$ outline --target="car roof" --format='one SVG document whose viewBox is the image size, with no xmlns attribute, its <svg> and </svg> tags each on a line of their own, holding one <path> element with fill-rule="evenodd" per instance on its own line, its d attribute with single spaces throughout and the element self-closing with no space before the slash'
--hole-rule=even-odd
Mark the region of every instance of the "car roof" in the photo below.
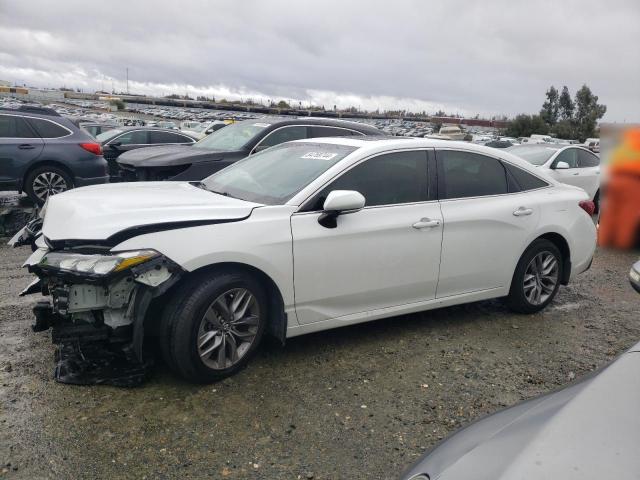
<svg viewBox="0 0 640 480">
<path fill-rule="evenodd" d="M 384 135 L 382 131 L 371 125 L 360 122 L 347 120 L 315 117 L 281 118 L 271 118 L 268 117 L 264 118 L 253 119 L 235 123 L 256 123 L 267 124 L 274 128 L 289 125 L 312 125 L 347 128 L 372 135 Z"/>
</svg>

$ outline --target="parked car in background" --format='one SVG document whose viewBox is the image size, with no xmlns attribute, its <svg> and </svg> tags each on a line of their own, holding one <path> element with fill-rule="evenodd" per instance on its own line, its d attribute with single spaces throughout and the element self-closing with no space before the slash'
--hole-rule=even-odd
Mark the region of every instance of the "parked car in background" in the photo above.
<svg viewBox="0 0 640 480">
<path fill-rule="evenodd" d="M 508 148 L 514 145 L 512 142 L 503 140 L 493 140 L 484 144 L 485 146 L 495 148 Z"/>
<path fill-rule="evenodd" d="M 629 278 L 631 284 L 634 289 L 639 293 L 640 293 L 640 261 L 637 261 L 632 267 L 630 271 Z"/>
<path fill-rule="evenodd" d="M 199 141 L 190 149 L 172 146 L 146 148 L 124 154 L 118 160 L 125 181 L 179 180 L 201 180 L 240 159 L 287 141 L 317 137 L 383 135 L 380 130 L 362 123 L 320 118 L 304 118 L 292 119 L 270 118 L 272 119 L 249 120 L 232 124 L 217 131 Z"/>
<path fill-rule="evenodd" d="M 109 172 L 111 177 L 111 181 L 119 181 L 121 177 L 120 169 L 117 162 L 117 158 L 123 153 L 142 148 L 152 146 L 172 146 L 180 148 L 193 145 L 197 140 L 188 134 L 180 131 L 153 127 L 121 127 L 116 129 L 112 129 L 98 135 L 96 139 L 101 142 L 105 158 L 109 164 Z"/>
<path fill-rule="evenodd" d="M 584 143 L 583 145 L 591 151 L 595 153 L 600 153 L 600 140 L 597 138 L 588 138 Z"/>
<path fill-rule="evenodd" d="M 362 138 L 354 137 L 304 139 L 264 149 L 199 182 L 114 184 L 68 192 L 50 199 L 45 212 L 41 247 L 26 263 L 54 298 L 51 307 L 40 307 L 40 329 L 54 325 L 56 339 L 65 339 L 74 331 L 72 348 L 98 341 L 121 344 L 132 360 L 142 361 L 144 332 L 154 332 L 167 363 L 177 372 L 191 381 L 208 382 L 234 374 L 247 363 L 266 333 L 280 339 L 386 317 L 500 297 L 516 312 L 534 313 L 548 306 L 562 285 L 590 267 L 596 244 L 596 229 L 588 213 L 588 195 L 579 188 L 561 184 L 529 164 L 503 151 L 465 143 L 418 139 Z M 100 349 L 80 349 L 83 355 Z"/>
<path fill-rule="evenodd" d="M 588 375 L 580 381 L 553 393 L 529 400 L 475 422 L 450 436 L 430 451 L 401 476 L 401 480 L 484 480 L 551 479 L 573 480 L 598 479 L 636 480 L 640 472 L 640 417 L 637 412 L 640 399 L 640 342 L 596 374 Z"/>
<path fill-rule="evenodd" d="M 157 126 L 161 128 L 170 129 L 178 129 L 178 128 L 174 122 L 170 121 L 159 121 L 158 123 L 157 121 Z"/>
<path fill-rule="evenodd" d="M 69 119 L 79 128 L 81 128 L 92 136 L 95 137 L 100 134 L 105 132 L 119 127 L 116 123 L 112 123 L 100 122 L 90 119 L 80 118 L 76 118 L 70 117 Z"/>
<path fill-rule="evenodd" d="M 527 161 L 533 165 L 543 170 L 549 175 L 560 182 L 579 187 L 587 192 L 591 200 L 595 203 L 596 214 L 599 210 L 601 177 L 600 158 L 581 146 L 565 146 L 557 144 L 545 144 L 531 144 L 509 147 L 509 152 Z"/>
<path fill-rule="evenodd" d="M 216 120 L 214 121 L 204 122 L 192 128 L 186 129 L 181 130 L 197 139 L 201 139 L 210 134 L 222 128 L 226 127 L 230 123 L 223 121 Z"/>
<path fill-rule="evenodd" d="M 42 204 L 51 195 L 79 186 L 108 182 L 107 165 L 102 155 L 102 146 L 89 134 L 75 125 L 68 119 L 61 116 L 52 109 L 24 106 L 17 109 L 0 109 L 0 189 L 23 191 L 37 204 Z"/>
</svg>

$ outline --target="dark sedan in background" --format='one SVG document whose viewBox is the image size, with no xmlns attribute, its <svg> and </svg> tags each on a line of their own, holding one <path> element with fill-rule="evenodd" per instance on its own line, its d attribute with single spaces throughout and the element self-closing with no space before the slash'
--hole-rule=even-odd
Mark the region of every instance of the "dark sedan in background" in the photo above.
<svg viewBox="0 0 640 480">
<path fill-rule="evenodd" d="M 363 123 L 339 120 L 311 118 L 283 119 L 282 118 L 251 120 L 235 123 L 217 131 L 199 141 L 188 149 L 177 145 L 145 148 L 123 154 L 118 159 L 124 181 L 144 181 L 167 180 L 194 181 L 201 180 L 236 161 L 251 154 L 288 141 L 310 138 L 345 136 L 384 135 L 382 131 Z M 105 158 L 108 151 L 105 147 Z"/>
<path fill-rule="evenodd" d="M 158 146 L 173 147 L 182 149 L 186 146 L 192 146 L 197 140 L 192 136 L 178 130 L 153 127 L 132 126 L 134 127 L 122 127 L 109 130 L 97 135 L 96 138 L 102 144 L 104 157 L 109 164 L 109 172 L 111 177 L 111 181 L 120 181 L 121 177 L 120 169 L 116 160 L 119 156 L 127 152 L 134 150 L 152 146 Z"/>
</svg>

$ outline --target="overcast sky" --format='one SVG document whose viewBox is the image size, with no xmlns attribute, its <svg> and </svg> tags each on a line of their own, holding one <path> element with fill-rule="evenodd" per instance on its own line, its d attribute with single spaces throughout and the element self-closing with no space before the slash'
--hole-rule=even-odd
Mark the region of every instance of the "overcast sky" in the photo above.
<svg viewBox="0 0 640 480">
<path fill-rule="evenodd" d="M 358 106 L 369 109 L 404 109 L 433 112 L 441 108 L 451 113 L 493 115 L 538 112 L 549 84 L 560 88 L 566 84 L 573 93 L 585 82 L 608 108 L 605 121 L 640 121 L 640 0 L 535 0 L 438 1 L 432 0 L 177 0 L 112 0 L 97 2 L 82 0 L 0 0 L 0 79 L 46 87 L 66 86 L 91 91 L 102 88 L 124 90 L 125 70 L 128 66 L 131 93 L 214 95 L 219 98 L 292 99 L 333 107 Z"/>
</svg>

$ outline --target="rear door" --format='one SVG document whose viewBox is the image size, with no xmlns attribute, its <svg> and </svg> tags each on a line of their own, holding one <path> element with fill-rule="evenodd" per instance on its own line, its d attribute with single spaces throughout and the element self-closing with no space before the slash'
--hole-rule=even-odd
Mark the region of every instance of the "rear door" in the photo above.
<svg viewBox="0 0 640 480">
<path fill-rule="evenodd" d="M 413 150 L 381 154 L 368 159 L 348 170 L 317 194 L 302 211 L 293 215 L 291 221 L 293 244 L 296 312 L 300 323 L 305 324 L 343 317 L 354 316 L 358 318 L 367 312 L 434 299 L 438 278 L 442 235 L 440 206 L 430 192 L 428 180 L 435 177 L 435 168 L 428 172 L 428 150 Z M 365 208 L 357 212 L 338 216 L 336 228 L 326 228 L 318 222 L 324 200 L 331 190 L 357 190 L 365 197 Z"/>
<path fill-rule="evenodd" d="M 451 149 L 438 149 L 436 153 L 438 168 L 438 190 L 444 223 L 440 275 L 436 296 L 440 298 L 505 287 L 509 285 L 517 262 L 526 245 L 530 233 L 539 221 L 540 213 L 537 198 L 537 189 L 545 187 L 547 183 L 520 169 L 516 169 L 533 179 L 529 189 L 521 188 L 499 159 L 481 154 Z"/>
<path fill-rule="evenodd" d="M 7 187 L 17 186 L 19 182 L 30 163 L 36 159 L 42 152 L 44 143 L 42 139 L 30 126 L 22 117 L 9 114 L 0 114 L 0 185 Z"/>
</svg>

